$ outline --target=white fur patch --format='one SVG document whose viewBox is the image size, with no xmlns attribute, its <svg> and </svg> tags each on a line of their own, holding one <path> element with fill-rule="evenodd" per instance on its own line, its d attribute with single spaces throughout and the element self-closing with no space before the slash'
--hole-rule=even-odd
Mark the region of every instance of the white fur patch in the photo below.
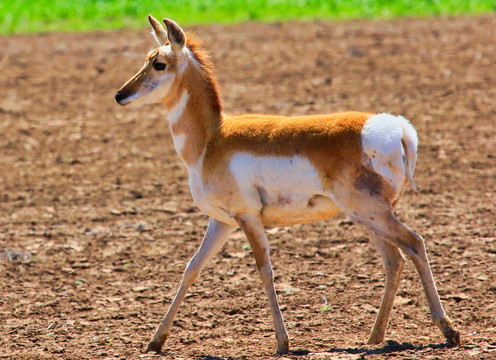
<svg viewBox="0 0 496 360">
<path fill-rule="evenodd" d="M 155 39 L 158 45 L 161 46 L 165 43 L 167 38 L 167 34 L 163 28 L 159 35 L 156 33 L 154 28 L 152 28 L 151 33 L 152 35 Z"/>
<path fill-rule="evenodd" d="M 195 67 L 199 70 L 201 70 L 201 66 L 200 64 L 194 56 L 190 49 L 187 47 L 184 48 L 185 53 L 191 60 L 191 61 Z"/>
<path fill-rule="evenodd" d="M 388 180 L 393 188 L 401 188 L 406 176 L 412 177 L 416 158 L 417 136 L 415 131 L 411 124 L 404 118 L 400 116 L 395 116 L 384 113 L 375 115 L 366 121 L 361 132 L 362 144 L 362 148 L 364 153 L 369 160 L 374 170 Z M 407 154 L 404 153 L 402 138 L 407 147 Z M 407 161 L 403 160 L 405 155 L 408 157 Z M 406 163 L 409 168 L 405 168 Z"/>
<path fill-rule="evenodd" d="M 173 125 L 180 119 L 189 100 L 189 95 L 187 90 L 184 90 L 182 94 L 181 95 L 180 99 L 168 112 L 168 119 L 171 126 Z"/>
<path fill-rule="evenodd" d="M 175 74 L 171 73 L 167 73 L 163 75 L 157 80 L 150 79 L 143 83 L 138 91 L 133 94 L 122 101 L 120 105 L 125 105 L 129 104 L 133 106 L 137 106 L 145 104 L 156 103 L 160 101 L 166 97 L 174 81 Z"/>
<path fill-rule="evenodd" d="M 170 128 L 171 133 L 173 138 L 173 142 L 177 153 L 180 155 L 184 147 L 186 140 L 186 134 L 182 133 L 177 134 L 173 132 L 172 128 L 174 124 L 176 124 L 180 119 L 185 109 L 189 99 L 189 95 L 187 90 L 184 90 L 182 94 L 178 103 L 171 108 L 168 113 L 168 117 Z"/>
<path fill-rule="evenodd" d="M 191 58 L 194 63 L 197 63 L 196 60 L 189 49 L 185 46 L 182 51 L 182 55 L 181 53 L 175 55 L 178 55 L 178 74 L 182 74 L 186 70 L 188 63 L 188 58 Z M 161 46 L 162 51 L 167 55 L 169 56 L 174 55 L 170 44 L 165 45 Z"/>
<path fill-rule="evenodd" d="M 167 73 L 161 76 L 159 82 L 152 82 L 152 88 L 150 89 L 150 93 L 146 98 L 146 103 L 155 103 L 160 101 L 166 97 L 169 92 L 171 88 L 175 78 L 175 74 L 167 72 Z"/>
<path fill-rule="evenodd" d="M 170 43 L 169 44 L 163 45 L 162 44 L 161 48 L 166 55 L 171 55 L 172 53 L 172 49 Z"/>
<path fill-rule="evenodd" d="M 184 148 L 186 140 L 186 135 L 184 134 L 180 134 L 176 135 L 173 135 L 173 143 L 177 153 L 180 155 L 182 151 Z"/>
<path fill-rule="evenodd" d="M 247 205 L 251 208 L 272 207 L 290 207 L 305 208 L 310 198 L 316 194 L 323 194 L 323 188 L 317 171 L 308 159 L 297 155 L 292 157 L 258 156 L 246 153 L 239 153 L 232 156 L 229 166 L 230 170 L 236 181 L 239 188 L 242 192 Z"/>
</svg>

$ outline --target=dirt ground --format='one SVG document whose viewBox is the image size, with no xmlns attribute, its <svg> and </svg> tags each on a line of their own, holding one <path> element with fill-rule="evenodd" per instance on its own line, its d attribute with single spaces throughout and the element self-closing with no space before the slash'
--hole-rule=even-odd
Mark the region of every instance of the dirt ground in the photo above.
<svg viewBox="0 0 496 360">
<path fill-rule="evenodd" d="M 217 71 L 226 113 L 258 112 L 289 115 L 314 114 L 353 110 L 401 114 L 411 120 L 420 135 L 419 157 L 415 177 L 420 191 L 405 193 L 397 216 L 425 239 L 441 299 L 464 339 L 462 347 L 449 347 L 430 319 L 425 297 L 412 263 L 407 261 L 384 345 L 365 346 L 382 296 L 385 276 L 381 261 L 365 230 L 343 217 L 306 225 L 268 229 L 278 294 L 289 333 L 292 354 L 275 356 L 275 338 L 269 309 L 246 238 L 237 230 L 200 276 L 184 302 L 161 356 L 142 353 L 173 297 L 186 264 L 200 242 L 208 220 L 195 208 L 189 193 L 187 175 L 173 149 L 164 109 L 159 105 L 132 109 L 116 106 L 113 97 L 117 89 L 141 67 L 145 54 L 155 45 L 143 18 L 144 30 L 79 34 L 46 34 L 0 38 L 0 359 L 226 359 L 496 359 L 496 124 L 496 16 L 446 19 L 409 19 L 386 22 L 359 21 L 237 25 L 190 28 L 210 51 Z"/>
</svg>

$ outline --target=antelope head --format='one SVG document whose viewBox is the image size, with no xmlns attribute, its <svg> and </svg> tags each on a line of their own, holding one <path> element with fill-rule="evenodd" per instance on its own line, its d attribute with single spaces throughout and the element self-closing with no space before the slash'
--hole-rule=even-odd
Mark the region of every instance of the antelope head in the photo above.
<svg viewBox="0 0 496 360">
<path fill-rule="evenodd" d="M 152 28 L 152 34 L 158 43 L 159 47 L 149 52 L 146 58 L 145 63 L 141 70 L 126 83 L 122 87 L 115 95 L 115 99 L 118 104 L 123 106 L 131 104 L 136 105 L 159 102 L 163 100 L 166 100 L 177 78 L 181 76 L 188 64 L 188 54 L 186 44 L 186 38 L 185 34 L 178 24 L 171 20 L 167 19 L 163 19 L 166 29 L 153 17 L 149 14 L 148 18 Z"/>
</svg>

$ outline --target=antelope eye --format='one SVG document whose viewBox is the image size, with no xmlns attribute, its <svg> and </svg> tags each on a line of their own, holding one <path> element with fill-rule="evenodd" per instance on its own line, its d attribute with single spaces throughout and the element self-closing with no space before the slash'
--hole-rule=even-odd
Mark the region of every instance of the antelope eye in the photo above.
<svg viewBox="0 0 496 360">
<path fill-rule="evenodd" d="M 162 71 L 165 70 L 166 66 L 166 65 L 167 64 L 158 62 L 154 64 L 153 63 L 153 68 L 158 71 Z"/>
</svg>

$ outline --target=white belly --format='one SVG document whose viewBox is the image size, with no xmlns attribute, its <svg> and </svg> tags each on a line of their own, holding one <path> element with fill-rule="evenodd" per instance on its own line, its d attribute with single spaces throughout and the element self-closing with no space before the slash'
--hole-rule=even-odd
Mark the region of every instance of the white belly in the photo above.
<svg viewBox="0 0 496 360">
<path fill-rule="evenodd" d="M 339 210 L 324 191 L 318 172 L 309 160 L 300 156 L 285 157 L 269 156 L 256 156 L 245 153 L 239 153 L 231 157 L 230 170 L 248 208 L 260 211 L 263 223 L 268 226 L 283 225 L 314 221 L 334 216 Z"/>
<path fill-rule="evenodd" d="M 232 155 L 229 168 L 232 179 L 228 180 L 221 178 L 210 179 L 208 184 L 204 184 L 201 175 L 201 168 L 190 173 L 190 188 L 196 205 L 206 214 L 220 221 L 231 224 L 236 225 L 235 216 L 241 213 L 261 214 L 263 224 L 267 226 L 281 226 L 308 222 L 330 218 L 340 212 L 339 208 L 334 204 L 329 195 L 324 192 L 318 172 L 308 159 L 298 156 L 289 157 L 257 156 L 245 153 Z"/>
</svg>

